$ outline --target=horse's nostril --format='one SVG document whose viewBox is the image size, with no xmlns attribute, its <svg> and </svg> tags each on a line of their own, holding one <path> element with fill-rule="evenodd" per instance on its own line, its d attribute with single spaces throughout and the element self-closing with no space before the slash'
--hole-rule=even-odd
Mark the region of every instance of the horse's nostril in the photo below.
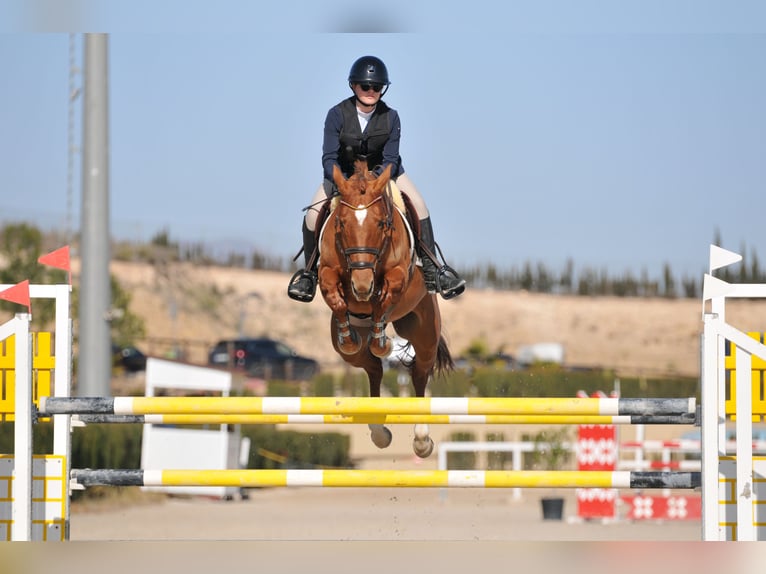
<svg viewBox="0 0 766 574">
<path fill-rule="evenodd" d="M 374 281 L 367 282 L 361 281 L 354 281 L 352 280 L 351 284 L 352 288 L 355 298 L 359 301 L 367 301 L 371 298 L 373 291 L 374 285 Z"/>
</svg>

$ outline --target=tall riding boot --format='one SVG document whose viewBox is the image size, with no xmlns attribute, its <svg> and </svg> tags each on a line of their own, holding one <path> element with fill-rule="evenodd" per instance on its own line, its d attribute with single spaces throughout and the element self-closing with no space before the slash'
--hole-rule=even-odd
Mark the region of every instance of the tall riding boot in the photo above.
<svg viewBox="0 0 766 574">
<path fill-rule="evenodd" d="M 430 217 L 420 220 L 420 242 L 418 246 L 418 253 L 421 259 L 424 277 L 429 293 L 439 292 L 444 299 L 451 299 L 461 294 L 465 289 L 465 280 L 460 277 L 454 269 L 445 264 L 439 265 L 435 252 L 436 245 L 434 239 Z"/>
<path fill-rule="evenodd" d="M 302 227 L 304 257 L 305 261 L 305 268 L 298 271 L 291 277 L 287 292 L 289 297 L 295 300 L 303 302 L 311 302 L 315 296 L 317 284 L 317 265 L 318 259 L 316 251 L 316 236 L 314 231 L 308 229 L 304 220 Z"/>
</svg>

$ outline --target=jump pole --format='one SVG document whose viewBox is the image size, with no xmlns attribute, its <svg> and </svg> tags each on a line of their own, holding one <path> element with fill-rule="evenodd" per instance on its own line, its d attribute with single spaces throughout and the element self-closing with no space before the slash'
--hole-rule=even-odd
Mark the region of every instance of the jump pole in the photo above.
<svg viewBox="0 0 766 574">
<path fill-rule="evenodd" d="M 413 487 L 542 488 L 576 488 L 587 487 L 641 489 L 693 489 L 701 486 L 701 472 L 571 471 L 484 471 L 462 470 L 420 470 L 406 471 L 384 470 L 183 470 L 116 469 L 82 470 L 74 469 L 71 474 L 72 480 L 83 486 L 220 486 L 253 487 L 307 486 L 316 487 Z"/>
<path fill-rule="evenodd" d="M 634 415 L 630 416 L 610 415 L 410 415 L 403 414 L 399 415 L 324 415 L 294 414 L 242 414 L 238 415 L 180 414 L 117 415 L 111 414 L 85 414 L 73 416 L 73 420 L 88 424 L 118 423 L 129 424 L 199 425 L 218 424 L 270 425 L 283 424 L 388 424 L 392 425 L 405 424 L 480 424 L 484 425 L 501 424 L 591 424 L 595 425 L 634 424 L 672 424 L 691 425 L 696 423 L 697 416 L 688 414 L 648 416 Z"/>
<path fill-rule="evenodd" d="M 455 397 L 416 398 L 344 397 L 150 397 L 72 398 L 48 397 L 40 402 L 39 415 L 70 414 L 109 414 L 132 415 L 165 414 L 323 414 L 361 415 L 366 414 L 454 415 L 598 415 L 616 416 L 693 415 L 697 404 L 694 398 L 670 398 L 666 399 L 646 398 L 507 398 Z"/>
</svg>

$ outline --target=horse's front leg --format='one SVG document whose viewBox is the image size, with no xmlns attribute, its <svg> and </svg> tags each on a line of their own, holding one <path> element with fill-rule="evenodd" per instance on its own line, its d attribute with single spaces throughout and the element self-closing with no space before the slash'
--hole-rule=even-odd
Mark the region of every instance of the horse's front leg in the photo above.
<svg viewBox="0 0 766 574">
<path fill-rule="evenodd" d="M 319 279 L 319 286 L 326 303 L 331 310 L 336 329 L 336 338 L 334 345 L 338 352 L 347 355 L 357 354 L 361 347 L 361 339 L 350 323 L 347 304 L 343 296 L 339 273 L 334 268 L 320 268 Z"/>
<path fill-rule="evenodd" d="M 332 314 L 336 323 L 337 331 L 336 345 L 338 350 L 343 354 L 348 355 L 354 355 L 360 351 L 362 344 L 361 338 L 355 329 L 351 325 L 348 313 L 343 313 L 339 314 Z"/>
<path fill-rule="evenodd" d="M 369 358 L 367 363 L 364 367 L 368 377 L 369 383 L 369 392 L 371 397 L 380 397 L 380 391 L 383 372 L 382 364 L 376 359 Z M 372 423 L 367 425 L 369 427 L 371 439 L 374 445 L 381 449 L 388 447 L 392 441 L 392 432 L 384 424 Z"/>
<path fill-rule="evenodd" d="M 372 320 L 372 327 L 369 340 L 369 348 L 371 353 L 379 358 L 383 358 L 389 355 L 392 349 L 392 343 L 385 333 L 389 315 L 400 298 L 405 284 L 405 276 L 398 267 L 388 273 L 384 278 L 376 303 L 373 307 Z"/>
<path fill-rule="evenodd" d="M 368 343 L 370 352 L 375 356 L 381 358 L 387 357 L 391 353 L 392 347 L 392 342 L 387 336 L 385 332 L 387 324 L 387 318 L 385 314 L 377 316 L 373 313 L 373 322 L 369 337 Z"/>
</svg>

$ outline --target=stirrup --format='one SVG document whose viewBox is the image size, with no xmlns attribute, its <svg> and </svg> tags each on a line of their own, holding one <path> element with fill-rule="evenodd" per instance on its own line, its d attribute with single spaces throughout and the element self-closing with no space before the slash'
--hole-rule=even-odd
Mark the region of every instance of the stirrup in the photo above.
<svg viewBox="0 0 766 574">
<path fill-rule="evenodd" d="M 295 272 L 291 278 L 288 285 L 287 293 L 290 298 L 302 302 L 311 302 L 315 296 L 317 285 L 317 277 L 315 273 L 310 270 L 302 269 Z"/>
<path fill-rule="evenodd" d="M 436 280 L 437 284 L 437 288 L 442 297 L 446 300 L 454 298 L 463 293 L 465 289 L 465 280 L 459 277 L 456 271 L 448 265 L 445 264 L 438 268 Z M 456 285 L 448 289 L 442 287 L 442 278 L 442 277 L 450 276 L 459 282 Z"/>
</svg>

